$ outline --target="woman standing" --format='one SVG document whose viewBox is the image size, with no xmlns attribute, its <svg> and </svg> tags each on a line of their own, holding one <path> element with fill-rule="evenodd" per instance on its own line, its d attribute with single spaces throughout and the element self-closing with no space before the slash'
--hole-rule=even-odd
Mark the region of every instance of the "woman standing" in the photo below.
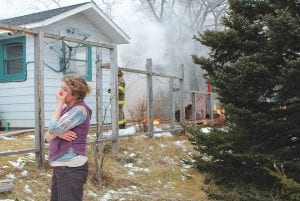
<svg viewBox="0 0 300 201">
<path fill-rule="evenodd" d="M 83 197 L 83 187 L 86 182 L 88 173 L 88 167 L 86 151 L 86 140 L 89 129 L 92 111 L 83 100 L 90 91 L 90 88 L 85 80 L 81 76 L 74 74 L 70 74 L 63 77 L 60 89 L 56 97 L 56 106 L 47 132 L 45 136 L 45 141 L 50 142 L 49 149 L 49 160 L 50 164 L 53 168 L 53 172 L 51 190 L 51 201 L 82 201 Z"/>
</svg>

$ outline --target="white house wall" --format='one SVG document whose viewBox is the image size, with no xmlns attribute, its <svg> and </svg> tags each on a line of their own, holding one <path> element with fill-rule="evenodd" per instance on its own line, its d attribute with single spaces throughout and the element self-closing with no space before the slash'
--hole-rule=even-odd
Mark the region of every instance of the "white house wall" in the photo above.
<svg viewBox="0 0 300 201">
<path fill-rule="evenodd" d="M 63 33 L 67 27 L 74 27 L 81 31 L 90 35 L 87 40 L 95 42 L 104 42 L 109 43 L 109 39 L 102 34 L 83 14 L 77 14 L 55 23 L 44 28 L 45 32 L 49 33 L 58 34 Z M 50 120 L 53 111 L 55 107 L 55 98 L 57 91 L 61 84 L 61 79 L 64 73 L 58 73 L 45 66 L 45 108 L 44 106 L 45 114 L 45 121 L 46 127 Z M 92 124 L 96 123 L 96 47 L 92 47 L 92 81 L 88 82 L 92 88 L 92 92 L 86 98 L 86 102 L 91 108 L 93 112 L 92 117 Z M 58 49 L 59 50 L 62 42 L 48 39 L 45 44 L 44 49 L 44 59 L 47 64 L 53 67 L 59 67 L 59 54 L 50 47 Z M 103 85 L 104 91 L 103 95 L 104 107 L 108 104 L 108 107 L 106 107 L 106 122 L 111 122 L 110 118 L 111 116 L 110 112 L 109 95 L 106 91 L 109 87 L 110 83 L 110 74 L 108 70 L 104 70 L 103 75 Z M 103 62 L 108 63 L 110 62 L 110 49 L 101 48 L 102 58 Z"/>
<path fill-rule="evenodd" d="M 27 67 L 27 80 L 23 82 L 14 82 L 0 83 L 0 108 L 1 116 L 10 123 L 10 126 L 16 128 L 29 128 L 35 126 L 34 99 L 34 62 L 34 40 L 33 36 L 26 36 L 26 62 L 28 62 Z M 43 28 L 44 31 L 48 33 L 58 34 L 67 27 L 73 26 L 90 34 L 89 41 L 110 43 L 108 38 L 104 35 L 82 14 L 78 14 L 70 17 Z M 45 65 L 44 68 L 44 97 L 45 103 L 44 107 L 45 115 L 45 126 L 47 126 L 52 115 L 55 105 L 55 96 L 61 84 L 61 79 L 64 73 L 57 73 Z M 57 41 L 45 38 L 44 45 L 44 62 L 54 68 L 58 68 L 59 64 L 59 53 L 61 46 L 61 41 Z M 92 120 L 92 124 L 96 123 L 96 59 L 96 47 L 92 47 L 92 81 L 89 83 L 93 89 L 91 94 L 86 98 L 86 101 L 93 111 Z M 107 91 L 110 87 L 110 70 L 103 70 L 103 114 L 106 114 L 105 119 L 106 123 L 111 122 L 111 107 Z M 105 63 L 110 63 L 110 49 L 101 48 L 102 56 L 102 61 Z M 55 53 L 54 49 L 59 51 Z"/>
<path fill-rule="evenodd" d="M 86 16 L 81 13 L 77 14 L 69 17 L 62 20 L 56 22 L 56 23 L 46 26 L 45 29 L 47 32 L 55 34 L 59 34 L 64 35 L 65 30 L 69 27 L 78 28 L 79 33 L 81 34 L 85 34 L 85 33 L 90 35 L 87 40 L 97 42 L 102 42 L 111 43 L 110 39 L 101 32 L 101 30 L 97 29 L 90 20 L 85 17 Z M 69 35 L 67 35 L 71 37 L 73 36 Z"/>
<path fill-rule="evenodd" d="M 9 122 L 11 127 L 33 127 L 34 117 L 34 67 L 33 60 L 34 62 L 33 40 L 33 36 L 26 36 L 26 51 L 27 73 L 27 80 L 20 82 L 10 82 L 0 83 L 0 109 L 1 115 L 5 120 L 5 121 Z"/>
</svg>

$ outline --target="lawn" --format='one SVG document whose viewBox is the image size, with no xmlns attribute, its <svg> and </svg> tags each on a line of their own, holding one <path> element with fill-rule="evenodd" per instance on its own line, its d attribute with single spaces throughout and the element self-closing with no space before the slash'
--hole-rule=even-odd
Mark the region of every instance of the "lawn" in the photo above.
<svg viewBox="0 0 300 201">
<path fill-rule="evenodd" d="M 92 147 L 88 148 L 90 173 L 87 184 L 85 185 L 84 196 L 84 201 L 129 200 L 199 200 L 204 201 L 208 200 L 205 191 L 208 187 L 205 183 L 206 175 L 199 172 L 190 165 L 192 161 L 192 156 L 194 152 L 193 148 L 183 133 L 169 137 L 159 137 L 149 138 L 145 136 L 140 136 L 124 138 L 120 141 L 120 151 L 118 155 L 112 155 L 110 151 L 111 143 L 106 143 L 107 152 L 104 156 L 102 173 L 102 184 L 96 184 L 93 179 L 95 174 L 93 151 Z M 40 201 L 49 200 L 50 194 L 50 187 L 52 171 L 48 164 L 45 169 L 39 169 L 35 166 L 33 154 L 25 154 L 27 155 L 2 156 L 0 160 L 0 179 L 10 179 L 15 186 L 12 192 L 4 194 L 0 194 L 0 199 L 11 200 L 31 200 Z M 10 150 L 14 150 L 30 148 L 34 146 L 34 134 L 24 134 L 20 136 L 0 138 L 0 152 Z"/>
</svg>

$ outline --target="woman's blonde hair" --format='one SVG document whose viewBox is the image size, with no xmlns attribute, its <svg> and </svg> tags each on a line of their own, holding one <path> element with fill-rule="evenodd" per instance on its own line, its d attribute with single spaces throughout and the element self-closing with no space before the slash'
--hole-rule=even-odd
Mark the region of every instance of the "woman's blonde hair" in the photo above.
<svg viewBox="0 0 300 201">
<path fill-rule="evenodd" d="M 73 96 L 77 97 L 77 100 L 83 100 L 86 96 L 88 94 L 91 92 L 91 88 L 87 83 L 85 79 L 80 75 L 73 73 L 72 74 L 68 74 L 63 77 L 62 80 L 64 82 L 71 88 L 72 94 Z"/>
</svg>

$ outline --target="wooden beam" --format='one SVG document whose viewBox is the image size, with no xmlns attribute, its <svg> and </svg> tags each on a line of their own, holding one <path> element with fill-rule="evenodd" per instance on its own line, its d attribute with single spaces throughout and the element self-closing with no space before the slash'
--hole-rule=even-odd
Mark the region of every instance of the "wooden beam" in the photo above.
<svg viewBox="0 0 300 201">
<path fill-rule="evenodd" d="M 180 123 L 183 124 L 185 123 L 185 98 L 184 83 L 184 79 L 180 80 Z M 184 66 L 182 63 L 180 66 L 180 69 L 182 73 L 182 77 L 184 78 Z"/>
<path fill-rule="evenodd" d="M 4 30 L 13 32 L 17 32 L 23 34 L 35 35 L 39 33 L 36 31 L 31 30 L 24 28 L 17 27 L 9 25 L 4 24 L 0 24 L 0 30 Z"/>
<path fill-rule="evenodd" d="M 34 129 L 24 129 L 26 130 L 11 131 L 0 133 L 0 136 L 4 136 L 7 137 L 12 136 L 16 136 L 22 134 L 31 133 L 29 132 L 33 132 L 36 130 Z"/>
<path fill-rule="evenodd" d="M 118 124 L 119 116 L 118 97 L 118 76 L 117 57 L 117 47 L 113 48 L 115 49 L 111 49 L 110 53 L 111 59 L 111 93 L 112 117 L 112 134 L 113 138 L 112 145 L 112 150 L 113 154 L 118 154 L 119 150 L 119 131 Z"/>
<path fill-rule="evenodd" d="M 210 93 L 210 99 L 211 107 L 210 105 L 211 109 L 211 125 L 213 128 L 214 124 L 214 113 L 213 115 L 214 109 L 213 94 L 214 93 Z"/>
<path fill-rule="evenodd" d="M 40 168 L 44 168 L 45 166 L 45 149 L 44 134 L 45 130 L 44 125 L 44 89 L 44 53 L 43 49 L 44 43 L 44 33 L 45 32 L 41 31 L 36 35 L 34 35 L 34 73 L 35 101 L 35 147 L 40 151 L 35 153 L 36 161 L 36 165 Z"/>
<path fill-rule="evenodd" d="M 62 40 L 70 42 L 79 43 L 85 44 L 97 47 L 101 47 L 111 49 L 115 48 L 114 47 L 113 45 L 102 43 L 89 41 L 73 38 L 62 36 L 55 34 L 48 33 L 44 33 L 44 37 L 47 38 L 49 38 L 57 40 Z M 13 26 L 4 24 L 0 24 L 0 30 L 4 30 L 14 32 L 20 33 L 22 34 L 35 35 L 40 34 L 38 33 L 40 32 L 29 29 Z"/>
<path fill-rule="evenodd" d="M 130 68 L 118 67 L 118 71 L 119 70 L 127 72 L 143 74 L 149 74 L 149 72 L 147 71 L 135 69 Z M 163 74 L 162 73 L 152 72 L 153 77 L 154 76 L 165 77 L 163 78 L 177 79 L 182 80 L 183 78 L 179 76 L 175 76 Z M 110 69 L 110 64 L 108 63 L 106 63 L 101 65 L 102 67 L 103 68 Z"/>
<path fill-rule="evenodd" d="M 147 76 L 147 118 L 148 132 L 150 137 L 153 137 L 154 128 L 153 125 L 153 84 L 152 67 L 152 59 L 147 59 L 146 64 L 146 69 L 149 74 Z"/>
<path fill-rule="evenodd" d="M 174 129 L 175 127 L 175 103 L 174 88 L 174 79 L 170 79 L 170 99 L 171 107 L 170 105 L 171 111 L 171 129 Z"/>
<path fill-rule="evenodd" d="M 118 67 L 118 71 L 119 70 L 127 72 L 135 73 L 144 74 L 149 74 L 149 72 L 142 70 L 133 69 L 127 68 Z"/>
<path fill-rule="evenodd" d="M 184 78 L 177 76 L 172 76 L 160 73 L 153 72 L 153 76 L 157 76 L 167 78 L 177 79 L 181 80 Z"/>
<path fill-rule="evenodd" d="M 194 93 L 192 93 L 192 120 L 195 121 L 196 121 L 196 94 Z M 196 123 L 193 125 L 196 126 Z"/>
<path fill-rule="evenodd" d="M 19 154 L 34 153 L 40 152 L 39 151 L 39 149 L 35 148 L 33 149 L 28 149 L 20 150 L 12 151 L 0 152 L 0 156 L 16 155 Z"/>
<path fill-rule="evenodd" d="M 102 70 L 101 66 L 102 62 L 102 53 L 100 48 L 97 48 L 96 51 L 96 56 L 97 60 L 96 67 L 96 109 L 97 127 L 97 132 L 96 130 L 97 139 L 99 139 L 103 137 L 102 127 L 103 123 L 103 103 L 102 94 L 103 96 L 102 89 Z"/>
<path fill-rule="evenodd" d="M 172 129 L 158 131 L 154 131 L 153 133 L 146 132 L 142 132 L 131 134 L 123 134 L 119 136 L 119 140 L 120 139 L 128 137 L 140 136 L 144 136 L 162 133 L 167 132 L 173 133 L 176 132 L 181 131 L 184 129 L 182 128 L 176 128 Z M 113 136 L 111 135 L 107 136 L 105 136 L 102 138 L 98 140 L 87 143 L 89 144 L 100 143 L 104 141 L 109 141 L 113 140 Z"/>
<path fill-rule="evenodd" d="M 203 94 L 215 94 L 215 95 L 218 93 L 208 92 L 203 91 L 191 90 L 185 90 L 186 93 L 194 93 L 198 94 L 196 93 Z"/>
<path fill-rule="evenodd" d="M 63 40 L 65 41 L 77 43 L 81 44 L 85 44 L 96 47 L 100 47 L 104 48 L 113 49 L 114 46 L 109 44 L 95 42 L 83 40 L 73 38 L 62 36 L 57 35 L 55 34 L 45 33 L 45 37 L 48 38 L 59 40 Z"/>
<path fill-rule="evenodd" d="M 10 180 L 0 180 L 0 193 L 11 192 L 14 188 L 15 187 L 11 182 Z"/>
</svg>

